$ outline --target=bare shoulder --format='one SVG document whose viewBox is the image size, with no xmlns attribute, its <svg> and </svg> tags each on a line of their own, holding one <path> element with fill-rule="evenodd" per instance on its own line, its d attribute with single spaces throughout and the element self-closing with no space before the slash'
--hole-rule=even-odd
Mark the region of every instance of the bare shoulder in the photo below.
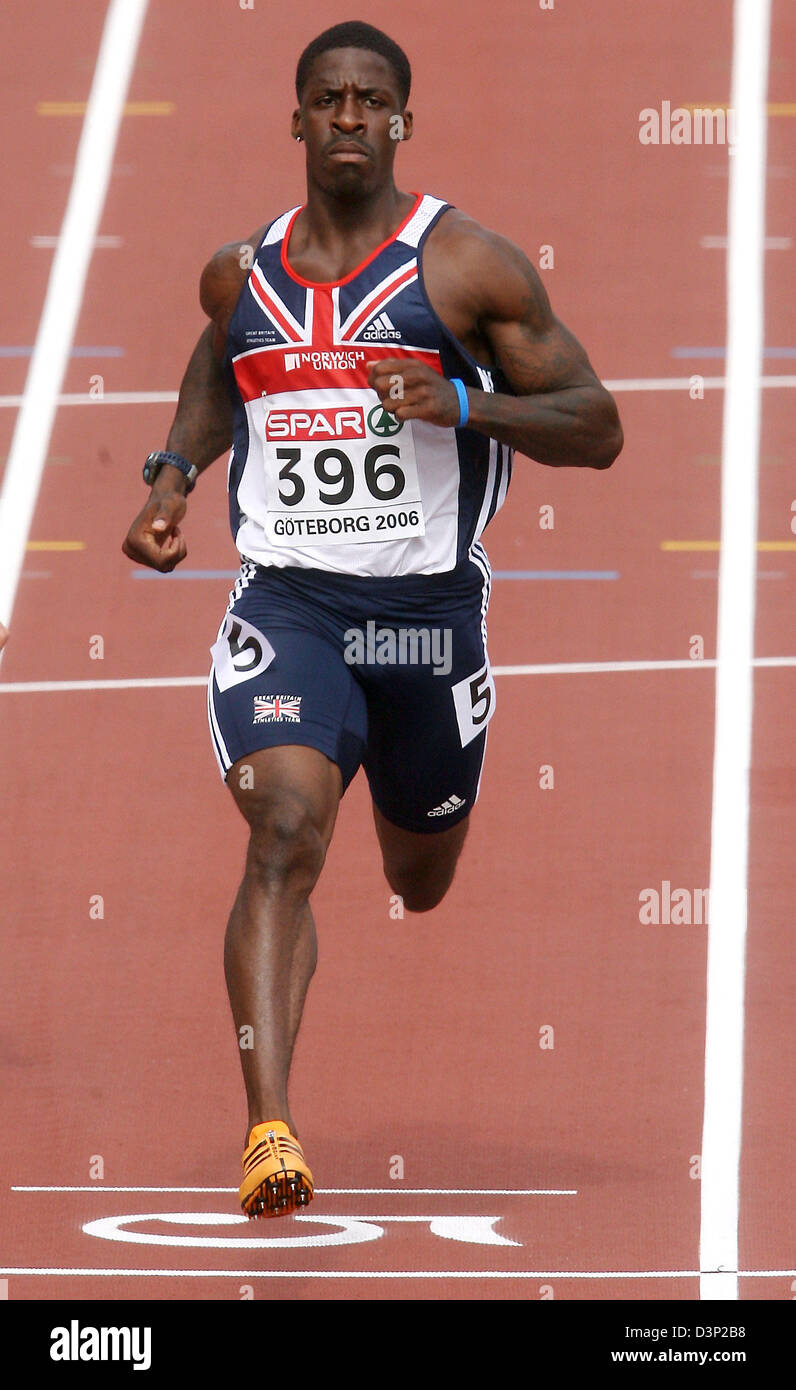
<svg viewBox="0 0 796 1390">
<path fill-rule="evenodd" d="M 255 255 L 267 227 L 267 222 L 251 236 L 245 239 L 228 242 L 218 249 L 204 267 L 200 281 L 200 301 L 205 314 L 214 321 L 229 319 L 248 275 Z"/>
<path fill-rule="evenodd" d="M 444 258 L 456 272 L 468 297 L 475 296 L 479 317 L 484 319 L 535 322 L 539 329 L 547 328 L 552 321 L 549 299 L 539 276 L 525 253 L 507 237 L 484 226 L 458 209 L 450 209 L 439 221 L 428 238 L 427 251 L 435 258 Z"/>
</svg>

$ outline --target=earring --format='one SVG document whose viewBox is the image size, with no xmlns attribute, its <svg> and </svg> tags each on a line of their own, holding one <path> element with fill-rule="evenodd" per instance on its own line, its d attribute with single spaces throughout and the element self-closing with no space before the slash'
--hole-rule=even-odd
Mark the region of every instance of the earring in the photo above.
<svg viewBox="0 0 796 1390">
<path fill-rule="evenodd" d="M 301 134 L 297 134 L 295 137 L 296 142 L 301 142 L 302 138 Z"/>
</svg>

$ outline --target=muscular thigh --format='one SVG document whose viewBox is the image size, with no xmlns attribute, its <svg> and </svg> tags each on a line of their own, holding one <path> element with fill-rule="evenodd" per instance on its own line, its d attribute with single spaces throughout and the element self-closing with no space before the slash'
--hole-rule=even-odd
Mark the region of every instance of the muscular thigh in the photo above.
<svg viewBox="0 0 796 1390">
<path fill-rule="evenodd" d="M 230 770 L 227 783 L 235 803 L 255 835 L 268 828 L 287 837 L 309 826 L 319 835 L 325 850 L 330 842 L 343 789 L 342 777 L 338 766 L 325 755 L 313 748 L 299 745 L 289 745 L 257 750 L 240 759 Z"/>
</svg>

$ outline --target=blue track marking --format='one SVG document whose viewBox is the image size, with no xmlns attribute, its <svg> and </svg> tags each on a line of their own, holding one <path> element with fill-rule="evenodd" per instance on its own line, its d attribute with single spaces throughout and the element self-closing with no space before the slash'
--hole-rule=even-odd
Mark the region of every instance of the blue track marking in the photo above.
<svg viewBox="0 0 796 1390">
<path fill-rule="evenodd" d="M 235 580 L 238 576 L 240 570 L 216 570 L 208 569 L 182 570 L 178 569 L 168 573 L 163 573 L 148 569 L 132 571 L 132 578 L 139 580 L 189 580 L 220 579 Z"/>
<path fill-rule="evenodd" d="M 606 570 L 496 570 L 492 573 L 494 579 L 528 580 L 618 580 L 620 576 L 619 571 Z"/>
</svg>

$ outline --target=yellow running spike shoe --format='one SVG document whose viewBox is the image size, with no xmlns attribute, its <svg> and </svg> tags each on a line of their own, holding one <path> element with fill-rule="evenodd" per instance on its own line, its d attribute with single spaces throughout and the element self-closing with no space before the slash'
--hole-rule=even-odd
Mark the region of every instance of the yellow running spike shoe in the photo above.
<svg viewBox="0 0 796 1390">
<path fill-rule="evenodd" d="M 313 1177 L 307 1165 L 301 1145 L 282 1120 L 260 1123 L 252 1128 L 249 1138 L 249 1146 L 244 1152 L 242 1162 L 244 1176 L 239 1193 L 243 1213 L 251 1219 L 286 1215 L 311 1202 L 314 1192 Z"/>
</svg>

